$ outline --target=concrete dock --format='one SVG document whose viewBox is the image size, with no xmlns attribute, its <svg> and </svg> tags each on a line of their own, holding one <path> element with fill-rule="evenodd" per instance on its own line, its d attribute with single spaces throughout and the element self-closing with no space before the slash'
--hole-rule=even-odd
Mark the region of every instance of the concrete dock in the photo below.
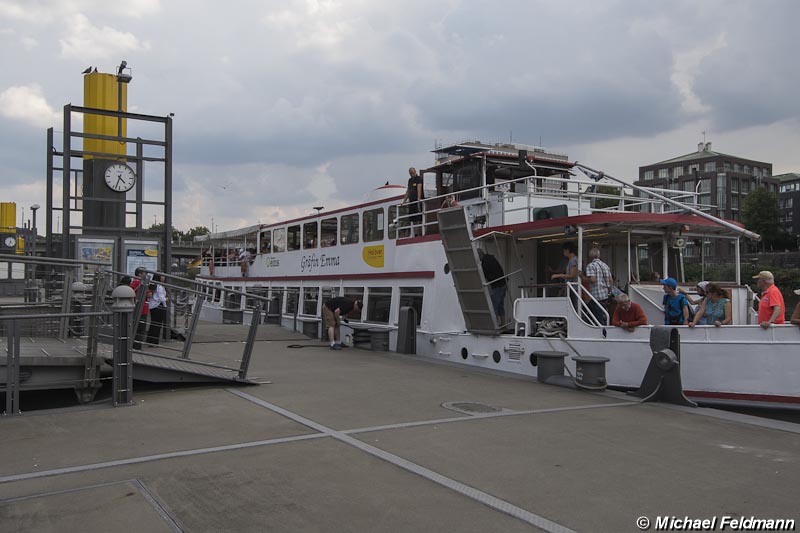
<svg viewBox="0 0 800 533">
<path fill-rule="evenodd" d="M 351 531 L 355 532 L 436 531 L 481 532 L 552 531 L 613 532 L 640 531 L 636 519 L 646 517 L 654 530 L 657 517 L 799 519 L 800 425 L 711 410 L 636 403 L 617 393 L 588 393 L 396 355 L 355 349 L 332 351 L 323 344 L 273 326 L 262 326 L 251 360 L 250 377 L 263 383 L 255 387 L 200 386 L 136 391 L 135 406 L 115 408 L 105 403 L 0 419 L 0 531 Z M 228 325 L 204 331 L 193 346 L 193 358 L 236 367 L 243 347 Z M 444 408 L 450 402 L 463 402 L 461 411 Z"/>
</svg>

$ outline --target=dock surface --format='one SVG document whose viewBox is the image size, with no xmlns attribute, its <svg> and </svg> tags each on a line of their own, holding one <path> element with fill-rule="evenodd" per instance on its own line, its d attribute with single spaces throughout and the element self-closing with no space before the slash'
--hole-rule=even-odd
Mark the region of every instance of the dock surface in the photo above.
<svg viewBox="0 0 800 533">
<path fill-rule="evenodd" d="M 481 532 L 553 531 L 612 532 L 639 531 L 636 518 L 647 517 L 654 528 L 656 517 L 798 519 L 797 484 L 800 477 L 800 425 L 711 410 L 636 403 L 619 394 L 583 392 L 396 355 L 349 348 L 340 351 L 275 326 L 262 326 L 252 354 L 250 377 L 262 385 L 147 388 L 135 393 L 135 406 L 112 408 L 109 403 L 0 418 L 0 528 L 4 531 L 348 531 L 357 532 L 438 531 Z M 193 345 L 194 359 L 237 367 L 243 345 L 228 326 L 209 326 Z M 453 402 L 460 403 L 461 411 L 442 407 Z"/>
</svg>

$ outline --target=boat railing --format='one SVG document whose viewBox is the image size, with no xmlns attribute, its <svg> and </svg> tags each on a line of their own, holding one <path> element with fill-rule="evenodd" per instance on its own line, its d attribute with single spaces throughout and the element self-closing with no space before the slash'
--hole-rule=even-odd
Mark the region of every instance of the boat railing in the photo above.
<svg viewBox="0 0 800 533">
<path fill-rule="evenodd" d="M 602 304 L 594 298 L 588 290 L 579 283 L 569 282 L 565 284 L 560 283 L 556 284 L 530 284 L 520 286 L 522 299 L 534 299 L 563 298 L 569 294 L 570 305 L 571 309 L 575 312 L 576 316 L 588 325 L 592 326 L 601 327 L 610 323 L 608 312 Z M 602 317 L 605 318 L 606 323 L 604 324 L 592 313 L 587 302 L 583 301 L 584 294 L 591 301 L 593 301 L 603 311 Z"/>
<path fill-rule="evenodd" d="M 469 208 L 474 219 L 490 213 L 489 202 L 506 202 L 502 213 L 527 212 L 525 219 L 528 223 L 534 220 L 534 199 L 548 199 L 574 202 L 575 214 L 580 215 L 598 212 L 650 212 L 663 214 L 681 212 L 681 207 L 657 197 L 634 196 L 625 184 L 584 179 L 534 176 L 526 176 L 430 197 L 404 205 L 418 205 L 419 212 L 400 215 L 391 223 L 404 228 L 411 228 L 425 236 L 438 222 L 435 214 L 450 207 L 445 201 L 452 196 L 458 203 L 459 197 L 479 195 L 479 200 L 467 199 L 464 205 Z M 667 189 L 640 187 L 645 193 L 652 192 L 694 209 L 707 209 L 712 206 L 698 203 L 698 192 Z M 517 199 L 526 199 L 520 207 L 509 207 Z M 515 191 L 517 184 L 525 186 L 523 191 Z M 600 200 L 610 202 L 607 206 L 597 205 Z M 477 213 L 477 205 L 485 207 L 482 213 Z M 599 187 L 616 192 L 601 192 Z M 432 209 L 428 208 L 431 204 L 440 206 Z"/>
<path fill-rule="evenodd" d="M 570 298 L 571 304 L 579 319 L 592 326 L 601 327 L 609 325 L 610 321 L 608 313 L 604 306 L 580 283 L 576 282 L 567 282 L 566 285 L 571 296 Z M 604 323 L 601 323 L 600 318 L 596 317 L 587 302 L 592 302 L 601 310 Z M 585 302 L 584 298 L 588 299 Z"/>
</svg>

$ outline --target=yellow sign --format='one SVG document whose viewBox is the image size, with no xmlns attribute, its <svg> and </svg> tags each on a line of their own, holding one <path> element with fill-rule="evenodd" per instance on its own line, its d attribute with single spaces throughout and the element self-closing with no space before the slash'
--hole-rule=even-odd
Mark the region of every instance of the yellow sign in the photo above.
<svg viewBox="0 0 800 533">
<path fill-rule="evenodd" d="M 375 246 L 367 246 L 362 249 L 362 258 L 367 265 L 377 268 L 384 268 L 384 245 L 379 245 Z"/>
<path fill-rule="evenodd" d="M 143 251 L 145 255 L 151 257 L 157 257 L 158 255 L 158 251 L 156 250 L 151 249 L 147 249 Z"/>
</svg>

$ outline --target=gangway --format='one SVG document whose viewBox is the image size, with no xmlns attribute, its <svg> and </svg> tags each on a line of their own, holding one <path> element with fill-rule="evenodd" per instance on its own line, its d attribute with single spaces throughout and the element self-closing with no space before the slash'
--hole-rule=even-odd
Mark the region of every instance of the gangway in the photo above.
<svg viewBox="0 0 800 533">
<path fill-rule="evenodd" d="M 461 206 L 438 211 L 439 231 L 467 329 L 469 332 L 488 334 L 499 334 L 501 330 L 492 302 L 488 284 L 483 272 L 478 254 L 476 242 L 472 238 L 471 228 L 467 221 L 465 210 Z"/>
</svg>

